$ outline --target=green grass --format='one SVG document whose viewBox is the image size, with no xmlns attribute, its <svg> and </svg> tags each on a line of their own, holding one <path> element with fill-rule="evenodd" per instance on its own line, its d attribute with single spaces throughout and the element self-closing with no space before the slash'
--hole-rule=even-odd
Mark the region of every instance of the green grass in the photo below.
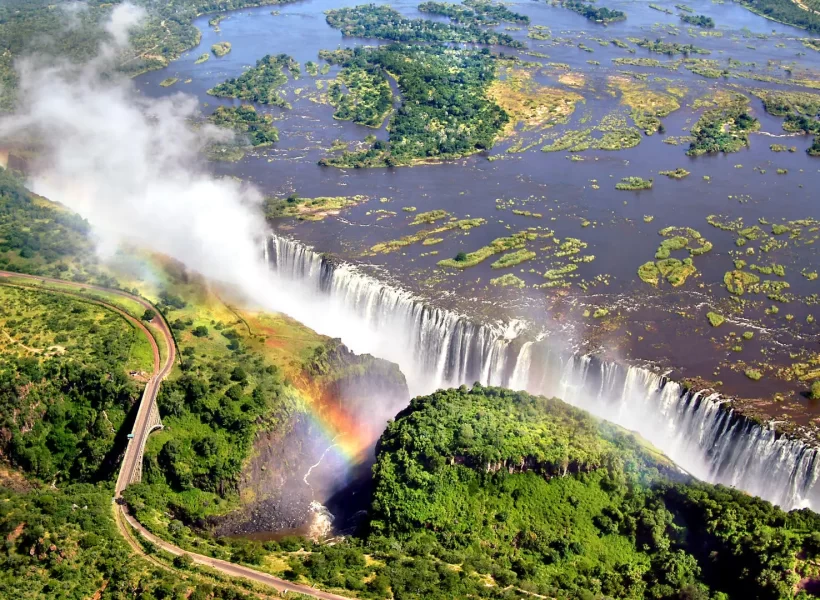
<svg viewBox="0 0 820 600">
<path fill-rule="evenodd" d="M 537 238 L 536 234 L 526 231 L 520 232 L 508 237 L 497 238 L 489 244 L 469 253 L 461 253 L 456 258 L 443 260 L 438 262 L 439 266 L 453 268 L 463 269 L 478 265 L 489 257 L 507 250 L 523 248 L 524 244 L 528 241 Z"/>
</svg>

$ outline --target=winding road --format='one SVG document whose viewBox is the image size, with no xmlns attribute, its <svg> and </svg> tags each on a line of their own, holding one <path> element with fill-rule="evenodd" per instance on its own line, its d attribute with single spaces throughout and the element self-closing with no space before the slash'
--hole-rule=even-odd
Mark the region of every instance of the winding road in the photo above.
<svg viewBox="0 0 820 600">
<path fill-rule="evenodd" d="M 186 554 L 197 564 L 207 566 L 232 577 L 237 577 L 272 587 L 281 594 L 291 592 L 310 596 L 323 600 L 351 600 L 350 597 L 333 594 L 307 586 L 298 584 L 234 563 L 186 551 L 159 538 L 151 533 L 130 514 L 120 496 L 131 480 L 141 458 L 145 440 L 151 430 L 151 410 L 155 405 L 161 382 L 171 373 L 176 357 L 176 344 L 166 320 L 147 300 L 123 291 L 110 288 L 0 270 L 0 284 L 69 295 L 103 306 L 119 314 L 147 336 L 153 352 L 153 373 L 143 392 L 132 432 L 122 463 L 115 488 L 115 497 L 121 513 L 116 520 L 118 528 L 135 551 L 145 555 L 143 550 L 132 541 L 130 533 L 126 528 L 130 526 L 144 538 L 163 550 L 176 556 Z M 143 322 L 120 308 L 103 300 L 83 294 L 82 290 L 94 290 L 126 298 L 157 314 L 152 323 L 157 326 L 166 346 L 165 361 L 155 338 Z M 74 292 L 68 290 L 18 283 L 19 278 L 39 283 L 49 283 L 78 290 Z M 16 280 L 3 282 L 3 278 L 13 278 Z"/>
</svg>

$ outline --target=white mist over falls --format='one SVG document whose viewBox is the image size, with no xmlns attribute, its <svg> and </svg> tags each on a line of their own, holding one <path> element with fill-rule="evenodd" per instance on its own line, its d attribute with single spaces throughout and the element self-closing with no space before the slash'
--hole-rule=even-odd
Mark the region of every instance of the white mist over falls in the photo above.
<svg viewBox="0 0 820 600">
<path fill-rule="evenodd" d="M 440 387 L 481 382 L 555 396 L 643 435 L 689 472 L 707 481 L 732 485 L 788 508 L 805 506 L 820 507 L 820 458 L 817 450 L 734 414 L 718 396 L 688 393 L 677 384 L 644 369 L 604 362 L 592 357 L 573 354 L 546 341 L 524 341 L 506 328 L 475 323 L 457 314 L 431 307 L 409 293 L 387 286 L 347 265 L 331 263 L 299 242 L 269 235 L 260 208 L 261 194 L 251 186 L 209 174 L 199 152 L 210 141 L 232 134 L 207 126 L 191 128 L 190 120 L 198 115 L 197 99 L 181 94 L 155 100 L 141 96 L 130 80 L 113 72 L 114 59 L 141 13 L 128 4 L 115 7 L 108 28 L 111 38 L 94 61 L 81 66 L 33 57 L 19 64 L 20 111 L 0 121 L 0 139 L 35 139 L 41 151 L 32 164 L 30 186 L 38 193 L 68 206 L 92 223 L 103 257 L 125 243 L 173 257 L 211 280 L 230 287 L 252 306 L 285 313 L 320 333 L 339 338 L 355 352 L 372 354 L 399 364 L 414 394 L 430 392 Z"/>
</svg>

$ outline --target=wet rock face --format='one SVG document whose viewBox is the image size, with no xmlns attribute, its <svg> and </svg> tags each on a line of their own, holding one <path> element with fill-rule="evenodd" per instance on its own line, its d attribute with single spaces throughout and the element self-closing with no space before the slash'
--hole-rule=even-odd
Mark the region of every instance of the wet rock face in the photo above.
<svg viewBox="0 0 820 600">
<path fill-rule="evenodd" d="M 333 340 L 317 352 L 305 372 L 306 386 L 313 402 L 303 412 L 293 412 L 272 430 L 260 432 L 239 484 L 242 508 L 211 523 L 216 535 L 249 535 L 260 538 L 276 537 L 277 531 L 323 538 L 332 532 L 333 517 L 323 506 L 332 496 L 337 504 L 339 495 L 358 473 L 348 450 L 352 442 L 366 451 L 357 460 L 368 460 L 388 418 L 392 417 L 410 401 L 405 378 L 395 364 L 368 356 L 355 355 L 337 340 Z"/>
</svg>

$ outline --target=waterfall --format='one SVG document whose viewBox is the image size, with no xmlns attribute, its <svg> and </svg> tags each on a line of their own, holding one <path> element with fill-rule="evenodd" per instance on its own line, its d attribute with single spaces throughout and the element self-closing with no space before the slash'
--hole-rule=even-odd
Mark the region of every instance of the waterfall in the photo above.
<svg viewBox="0 0 820 600">
<path fill-rule="evenodd" d="M 411 394 L 425 394 L 440 388 L 474 383 L 522 389 L 534 394 L 554 396 L 642 435 L 688 472 L 705 481 L 733 486 L 787 508 L 820 507 L 820 459 L 818 449 L 734 413 L 719 395 L 693 392 L 647 369 L 599 359 L 595 356 L 571 353 L 544 340 L 519 342 L 503 324 L 481 324 L 456 313 L 430 306 L 407 291 L 387 285 L 345 263 L 335 264 L 301 243 L 274 234 L 265 253 L 275 274 L 290 285 L 307 286 L 307 291 L 322 296 L 333 322 L 348 326 L 321 333 L 338 333 L 355 352 L 367 352 L 398 363 L 407 377 Z"/>
</svg>

